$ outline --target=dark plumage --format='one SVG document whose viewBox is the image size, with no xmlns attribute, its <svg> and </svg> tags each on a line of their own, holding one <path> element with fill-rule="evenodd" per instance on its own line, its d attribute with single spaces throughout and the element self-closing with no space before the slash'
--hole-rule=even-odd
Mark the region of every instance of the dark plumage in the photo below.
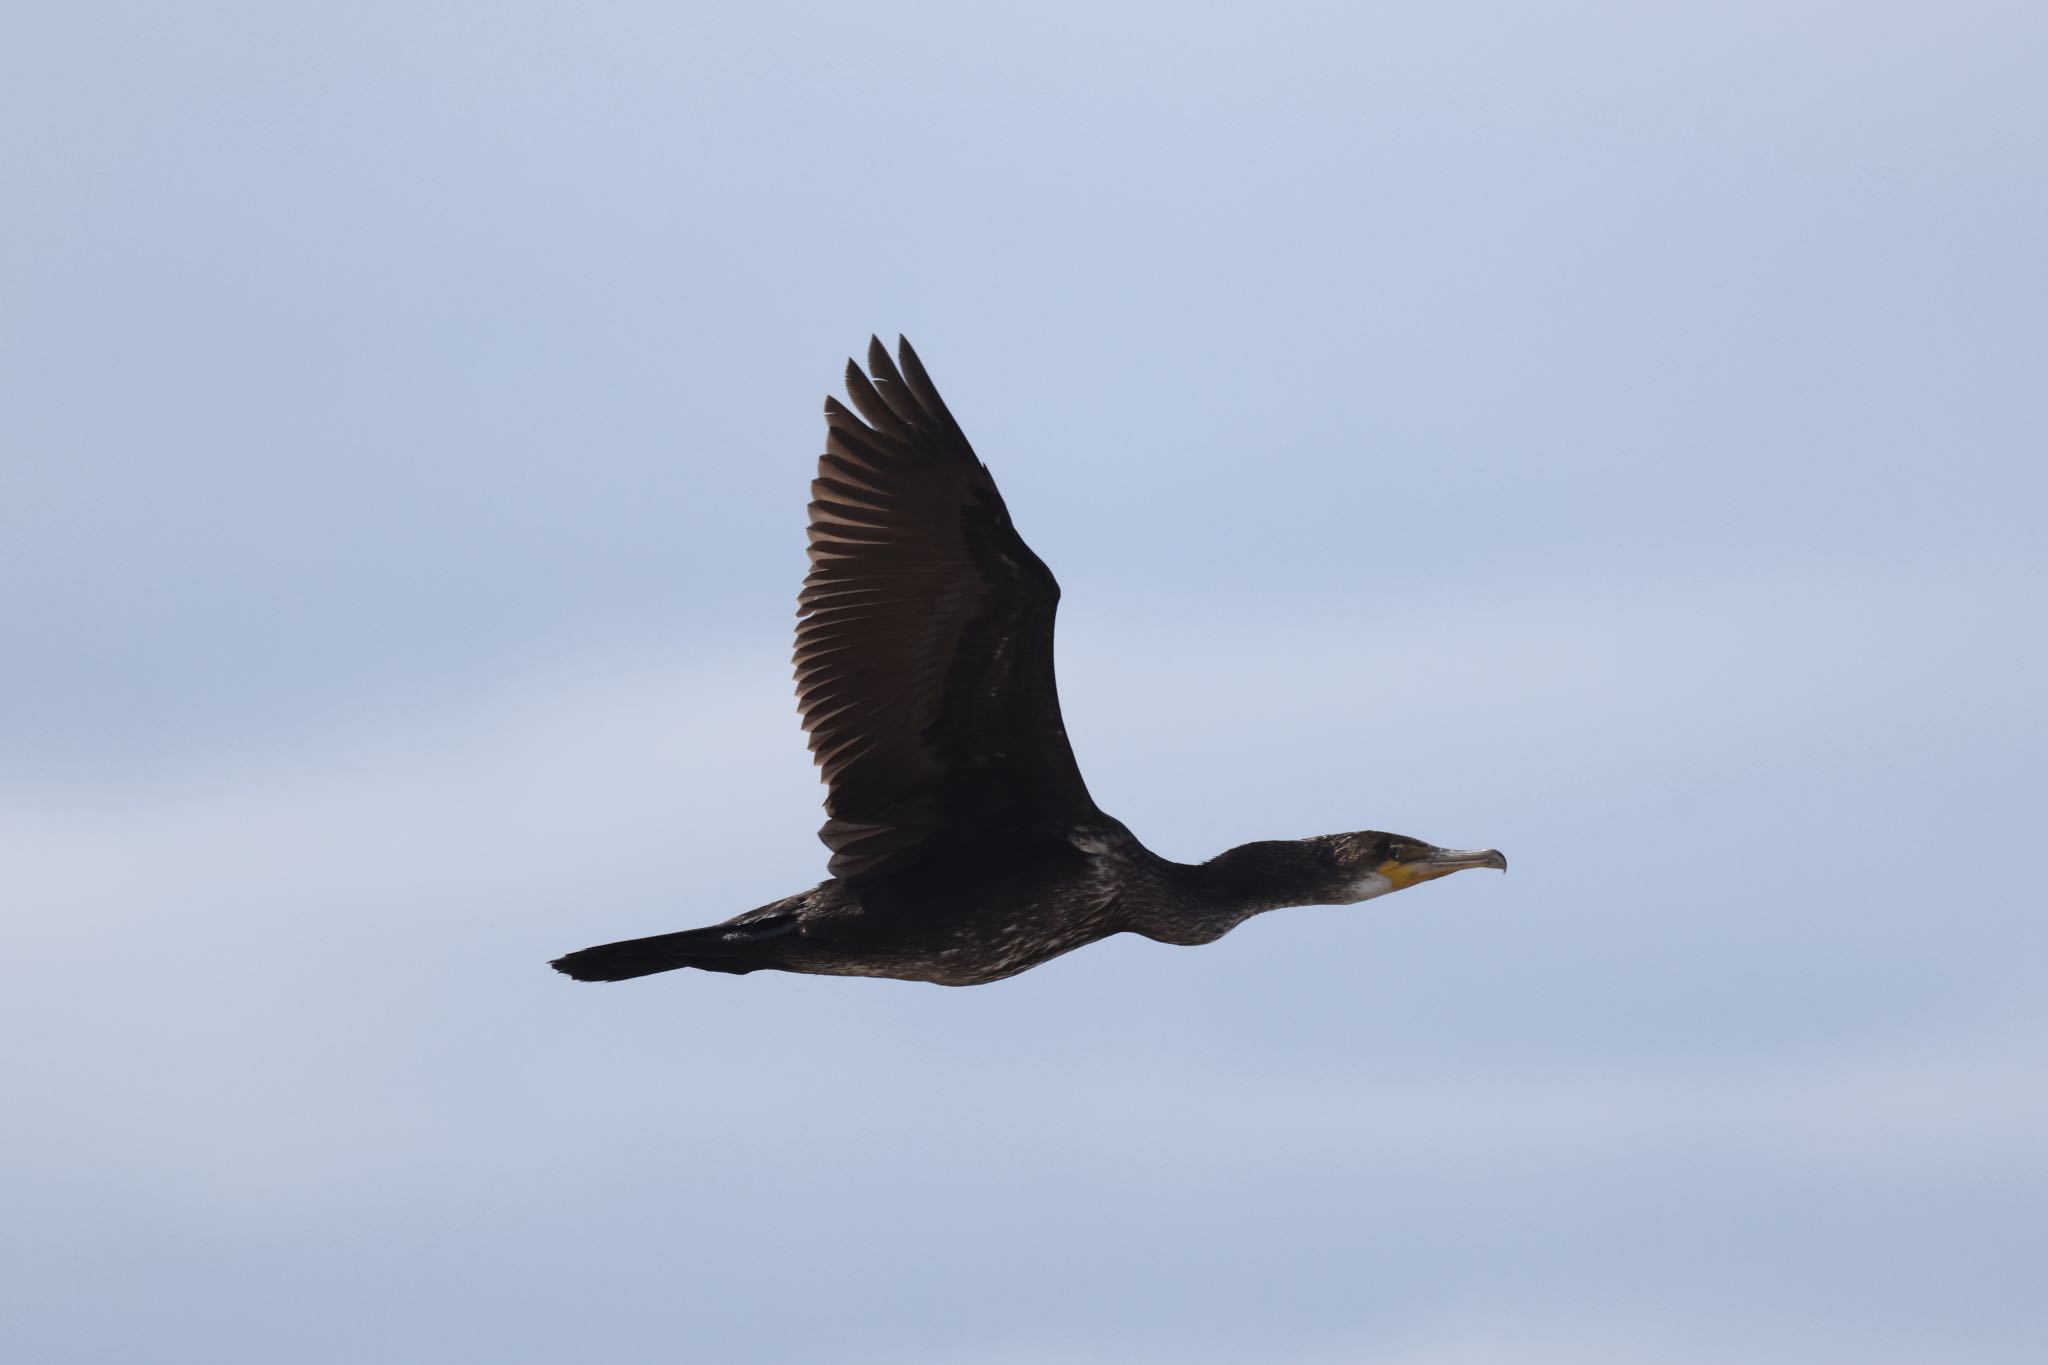
<svg viewBox="0 0 2048 1365">
<path fill-rule="evenodd" d="M 810 502 L 810 569 L 800 596 L 795 662 L 801 718 L 828 789 L 821 839 L 832 851 L 827 882 L 712 926 L 584 949 L 552 963 L 577 980 L 621 980 L 685 966 L 736 974 L 766 968 L 971 985 L 998 980 L 1111 934 L 1129 931 L 1176 945 L 1208 943 L 1252 915 L 1281 906 L 1352 903 L 1468 867 L 1506 867 L 1498 851 L 1455 852 L 1377 830 L 1243 845 L 1200 865 L 1177 864 L 1151 853 L 1089 797 L 1061 722 L 1052 654 L 1058 583 L 1016 532 L 1002 498 L 906 341 L 899 344 L 900 366 L 873 340 L 866 373 L 849 361 L 845 382 L 853 408 L 826 399 L 827 439 Z"/>
</svg>

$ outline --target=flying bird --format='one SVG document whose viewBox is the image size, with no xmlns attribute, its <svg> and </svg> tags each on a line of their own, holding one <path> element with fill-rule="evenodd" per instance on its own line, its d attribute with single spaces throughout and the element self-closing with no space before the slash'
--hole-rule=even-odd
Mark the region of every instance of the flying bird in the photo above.
<svg viewBox="0 0 2048 1365">
<path fill-rule="evenodd" d="M 1090 798 L 1063 726 L 1054 677 L 1054 620 L 1060 590 L 1052 574 L 1018 534 L 1000 494 L 906 340 L 894 360 L 872 339 L 865 372 L 849 361 L 844 382 L 852 407 L 825 399 L 826 441 L 809 503 L 809 571 L 799 598 L 795 667 L 800 716 L 828 792 L 821 839 L 831 851 L 827 881 L 718 924 L 582 949 L 551 964 L 578 981 L 618 981 L 685 967 L 732 974 L 762 970 L 904 979 L 959 986 L 996 982 L 1113 934 L 1130 931 L 1167 944 L 1206 945 L 1255 914 L 1282 907 L 1356 903 L 1469 868 L 1507 869 L 1499 850 L 1454 851 L 1390 832 L 1364 831 L 1243 844 L 1194 866 L 1158 857 Z"/>
</svg>

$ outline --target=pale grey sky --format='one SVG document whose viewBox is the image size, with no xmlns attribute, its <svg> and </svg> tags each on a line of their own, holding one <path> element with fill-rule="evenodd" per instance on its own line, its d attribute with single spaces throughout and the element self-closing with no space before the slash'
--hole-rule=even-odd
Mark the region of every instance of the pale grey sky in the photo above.
<svg viewBox="0 0 2048 1365">
<path fill-rule="evenodd" d="M 2036 1283 L 2048 1218 L 2048 1002 L 2041 991 L 2048 384 L 2048 18 L 2025 4 L 1466 5 L 678 7 L 412 4 L 45 7 L 0 20 L 0 630 L 0 896 L 14 968 L 0 1000 L 0 1329 L 37 1362 L 829 1362 L 833 1365 L 1637 1365 L 2040 1360 L 2048 1341 Z M 1367 906 L 1274 913 L 1201 951 L 1117 940 L 980 990 L 761 975 L 574 987 L 543 965 L 566 948 L 720 919 L 821 877 L 817 799 L 786 670 L 819 399 L 870 330 L 910 334 L 1065 592 L 1059 657 L 1068 722 L 1096 796 L 1165 854 L 1366 825 L 1509 851 L 1510 877 L 1470 875 Z"/>
</svg>

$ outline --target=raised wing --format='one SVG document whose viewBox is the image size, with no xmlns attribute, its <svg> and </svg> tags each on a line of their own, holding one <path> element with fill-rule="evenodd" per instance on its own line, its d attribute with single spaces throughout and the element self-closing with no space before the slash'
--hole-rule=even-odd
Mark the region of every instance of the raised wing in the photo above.
<svg viewBox="0 0 2048 1365">
<path fill-rule="evenodd" d="M 845 385 L 855 410 L 826 398 L 827 440 L 809 506 L 810 570 L 800 596 L 795 661 L 801 719 L 829 790 L 821 838 L 833 852 L 829 868 L 838 877 L 856 882 L 896 871 L 959 841 L 997 831 L 1025 838 L 1100 818 L 1079 774 L 1062 724 L 1054 679 L 1053 638 L 1059 587 L 1048 569 L 1018 536 L 999 493 L 907 342 L 899 340 L 900 372 L 878 340 L 871 340 L 867 375 L 849 361 Z"/>
</svg>

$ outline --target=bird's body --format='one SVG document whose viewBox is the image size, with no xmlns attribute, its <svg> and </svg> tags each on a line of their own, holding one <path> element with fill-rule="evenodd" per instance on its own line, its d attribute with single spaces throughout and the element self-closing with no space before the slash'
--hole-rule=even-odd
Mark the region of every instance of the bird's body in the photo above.
<svg viewBox="0 0 2048 1365">
<path fill-rule="evenodd" d="M 1496 850 L 1459 853 L 1376 831 L 1242 845 L 1198 866 L 1157 857 L 1090 799 L 1067 741 L 1054 684 L 1052 648 L 1057 582 L 1017 534 L 999 494 L 906 342 L 900 346 L 901 369 L 873 342 L 866 375 L 849 363 L 846 386 L 859 415 L 827 399 L 828 437 L 811 502 L 811 571 L 801 596 L 796 658 L 800 711 L 829 790 L 822 839 L 832 851 L 830 880 L 719 924 L 581 950 L 552 964 L 579 980 L 620 980 L 686 966 L 735 974 L 763 969 L 974 985 L 998 980 L 1120 931 L 1177 944 L 1208 943 L 1253 914 L 1281 906 L 1356 902 L 1470 866 L 1506 867 Z"/>
</svg>

